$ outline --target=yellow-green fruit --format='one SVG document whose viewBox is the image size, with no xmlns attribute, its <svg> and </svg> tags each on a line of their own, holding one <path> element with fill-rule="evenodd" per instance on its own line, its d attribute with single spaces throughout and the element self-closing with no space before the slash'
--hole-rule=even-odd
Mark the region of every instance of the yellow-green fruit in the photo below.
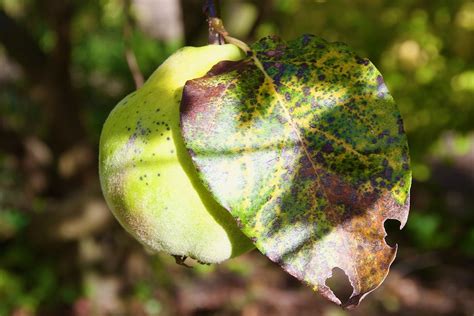
<svg viewBox="0 0 474 316">
<path fill-rule="evenodd" d="M 126 97 L 113 109 L 104 125 L 100 140 L 99 171 L 102 189 L 107 202 L 117 219 L 127 231 L 148 248 L 154 251 L 163 251 L 173 255 L 188 256 L 205 263 L 217 263 L 245 252 L 253 247 L 249 239 L 242 234 L 232 216 L 214 200 L 199 180 L 197 173 L 185 148 L 179 128 L 179 105 L 185 81 L 203 76 L 214 65 L 223 60 L 238 60 L 243 58 L 243 54 L 235 45 L 210 45 L 202 48 L 186 47 L 176 52 L 163 63 L 140 89 Z"/>
</svg>

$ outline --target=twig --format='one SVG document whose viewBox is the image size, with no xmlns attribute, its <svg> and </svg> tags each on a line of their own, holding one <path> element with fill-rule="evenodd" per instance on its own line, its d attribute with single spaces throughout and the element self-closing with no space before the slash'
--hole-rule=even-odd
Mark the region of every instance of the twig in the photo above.
<svg viewBox="0 0 474 316">
<path fill-rule="evenodd" d="M 139 67 L 136 56 L 133 50 L 131 41 L 133 26 L 132 28 L 133 22 L 130 12 L 130 4 L 131 6 L 130 0 L 125 0 L 124 2 L 125 22 L 123 26 L 123 32 L 125 51 L 125 55 L 128 66 L 131 73 L 137 89 L 141 87 L 144 83 L 144 77 Z"/>
<path fill-rule="evenodd" d="M 207 17 L 209 28 L 209 44 L 215 44 L 222 45 L 228 43 L 236 45 L 246 53 L 250 53 L 250 48 L 243 42 L 238 39 L 231 37 L 224 27 L 223 22 L 218 16 L 218 0 L 207 0 L 204 5 L 204 11 L 208 18 Z"/>
<path fill-rule="evenodd" d="M 208 25 L 208 30 L 209 34 L 208 39 L 208 43 L 211 44 L 221 45 L 225 44 L 224 38 L 222 34 L 215 27 L 215 21 L 218 20 L 220 21 L 219 16 L 219 5 L 218 0 L 207 0 L 203 6 L 203 10 L 207 17 Z"/>
<path fill-rule="evenodd" d="M 204 10 L 205 14 L 209 17 L 217 17 L 217 19 L 220 15 L 220 10 L 219 1 L 217 0 L 207 0 L 204 5 Z"/>
</svg>

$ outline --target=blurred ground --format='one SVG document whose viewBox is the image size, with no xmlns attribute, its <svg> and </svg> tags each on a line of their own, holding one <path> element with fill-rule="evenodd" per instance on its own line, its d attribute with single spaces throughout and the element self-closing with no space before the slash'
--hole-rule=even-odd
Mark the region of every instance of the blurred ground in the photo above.
<svg viewBox="0 0 474 316">
<path fill-rule="evenodd" d="M 474 116 L 474 2 L 466 0 L 413 0 L 395 1 L 373 0 L 295 0 L 221 1 L 224 21 L 233 35 L 251 42 L 267 34 L 278 34 L 287 40 L 308 32 L 328 39 L 347 42 L 362 55 L 370 58 L 383 74 L 390 90 L 400 106 L 409 138 L 414 176 L 411 214 L 406 228 L 400 232 L 394 223 L 387 223 L 389 244 L 399 243 L 399 254 L 387 279 L 381 287 L 366 298 L 355 311 L 345 311 L 325 301 L 281 270 L 256 251 L 217 266 L 197 266 L 190 270 L 177 265 L 166 255 L 148 255 L 113 219 L 102 198 L 97 176 L 97 147 L 101 126 L 113 106 L 134 88 L 134 79 L 127 64 L 126 51 L 133 50 L 139 67 L 146 78 L 175 49 L 185 44 L 204 45 L 207 40 L 205 20 L 201 13 L 202 1 L 134 0 L 129 11 L 124 9 L 130 2 L 118 0 L 85 1 L 43 0 L 0 0 L 0 315 L 357 315 L 474 315 L 474 309 Z"/>
</svg>

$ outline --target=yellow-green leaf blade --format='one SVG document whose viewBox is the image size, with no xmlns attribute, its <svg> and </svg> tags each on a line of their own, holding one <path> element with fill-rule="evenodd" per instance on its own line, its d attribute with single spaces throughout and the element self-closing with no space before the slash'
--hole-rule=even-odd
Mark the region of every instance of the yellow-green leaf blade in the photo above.
<svg viewBox="0 0 474 316">
<path fill-rule="evenodd" d="M 354 290 L 347 306 L 357 305 L 363 296 L 377 287 L 383 281 L 397 251 L 386 244 L 383 224 L 386 219 L 397 219 L 404 225 L 408 214 L 410 174 L 407 142 L 399 112 L 378 71 L 368 60 L 358 57 L 344 44 L 327 42 L 316 37 L 306 35 L 288 44 L 276 38 L 265 38 L 253 46 L 254 55 L 241 62 L 226 62 L 216 65 L 207 76 L 188 82 L 184 91 L 181 111 L 182 129 L 185 142 L 202 179 L 216 198 L 240 223 L 244 233 L 253 239 L 258 249 L 272 260 L 279 263 L 286 271 L 308 284 L 332 301 L 341 304 L 325 283 L 335 267 L 341 268 L 348 276 Z"/>
</svg>

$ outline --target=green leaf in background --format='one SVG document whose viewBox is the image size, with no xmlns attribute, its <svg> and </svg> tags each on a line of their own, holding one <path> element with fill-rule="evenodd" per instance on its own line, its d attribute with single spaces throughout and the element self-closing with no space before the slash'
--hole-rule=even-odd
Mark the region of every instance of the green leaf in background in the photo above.
<svg viewBox="0 0 474 316">
<path fill-rule="evenodd" d="M 240 62 L 223 62 L 215 66 L 205 77 L 189 81 L 185 86 L 181 108 L 182 130 L 186 144 L 203 181 L 219 202 L 229 210 L 260 251 L 292 275 L 305 282 L 331 301 L 349 307 L 356 306 L 364 296 L 379 286 L 386 276 L 397 250 L 390 247 L 385 242 L 384 220 L 397 219 L 404 226 L 408 215 L 411 178 L 407 142 L 400 114 L 377 69 L 366 59 L 358 57 L 343 43 L 329 43 L 315 36 L 305 35 L 298 39 L 287 43 L 275 37 L 264 38 L 252 46 L 253 55 Z M 342 303 L 325 283 L 336 267 L 341 268 L 347 275 L 353 288 L 351 299 Z"/>
</svg>

